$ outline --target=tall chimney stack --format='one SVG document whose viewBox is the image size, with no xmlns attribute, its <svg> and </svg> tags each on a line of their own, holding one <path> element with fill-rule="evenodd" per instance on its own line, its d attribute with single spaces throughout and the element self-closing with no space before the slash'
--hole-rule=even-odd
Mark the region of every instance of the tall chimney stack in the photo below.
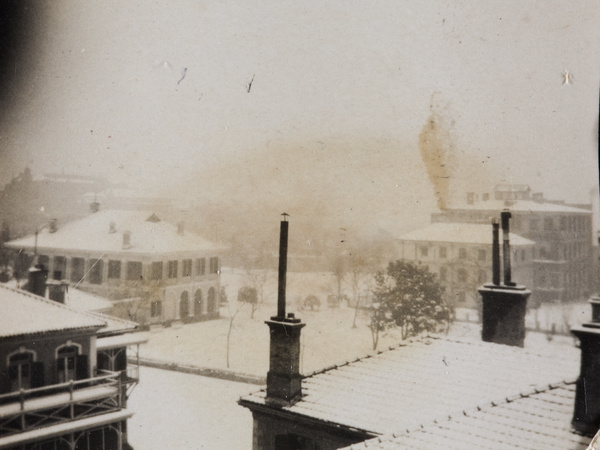
<svg viewBox="0 0 600 450">
<path fill-rule="evenodd" d="M 592 297 L 589 301 L 592 307 L 592 321 L 572 328 L 570 332 L 579 339 L 581 354 L 580 373 L 576 385 L 574 412 L 571 424 L 574 432 L 592 437 L 600 427 L 600 297 Z"/>
<path fill-rule="evenodd" d="M 267 377 L 267 388 L 266 403 L 277 406 L 288 406 L 293 404 L 301 398 L 301 376 L 299 368 L 300 358 L 300 338 L 301 330 L 305 325 L 291 313 L 286 314 L 286 304 L 285 300 L 287 257 L 288 229 L 287 214 L 284 213 L 280 226 L 280 248 L 278 298 L 277 315 L 265 322 L 270 328 L 270 365 Z"/>
<path fill-rule="evenodd" d="M 506 210 L 501 212 L 501 218 L 503 233 L 503 248 L 504 284 L 500 284 L 500 268 L 499 233 L 497 219 L 492 223 L 493 227 L 492 259 L 493 283 L 483 285 L 478 291 L 482 298 L 482 340 L 488 342 L 523 347 L 525 336 L 525 320 L 527 300 L 531 293 L 525 286 L 518 285 L 512 281 L 510 257 L 509 226 L 510 212 Z"/>
</svg>

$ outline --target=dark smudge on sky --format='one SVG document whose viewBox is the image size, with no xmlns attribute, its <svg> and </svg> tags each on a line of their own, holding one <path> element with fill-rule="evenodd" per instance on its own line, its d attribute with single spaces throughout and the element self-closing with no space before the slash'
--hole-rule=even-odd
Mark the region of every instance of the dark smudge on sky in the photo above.
<svg viewBox="0 0 600 450">
<path fill-rule="evenodd" d="M 11 108 L 15 107 L 20 96 L 20 88 L 22 84 L 31 74 L 32 65 L 30 64 L 36 53 L 34 46 L 36 34 L 43 14 L 43 3 L 31 1 L 9 0 L 1 0 L 0 5 L 0 120 L 4 119 L 4 114 L 10 114 Z"/>
</svg>

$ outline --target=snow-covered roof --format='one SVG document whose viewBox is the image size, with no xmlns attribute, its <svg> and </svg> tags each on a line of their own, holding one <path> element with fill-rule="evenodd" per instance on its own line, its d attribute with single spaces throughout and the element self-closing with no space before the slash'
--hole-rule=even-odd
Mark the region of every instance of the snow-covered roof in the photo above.
<svg viewBox="0 0 600 450">
<path fill-rule="evenodd" d="M 455 243 L 492 245 L 492 224 L 447 223 L 440 222 L 431 224 L 424 228 L 413 231 L 401 236 L 399 240 L 432 242 Z M 514 246 L 519 246 L 534 245 L 535 242 L 510 232 L 510 243 Z M 500 240 L 502 238 L 500 233 Z"/>
<path fill-rule="evenodd" d="M 112 308 L 113 304 L 110 300 L 81 290 L 73 287 L 69 287 L 65 299 L 65 304 L 71 308 L 80 311 L 97 311 L 108 310 Z"/>
<path fill-rule="evenodd" d="M 430 423 L 435 419 L 443 419 L 484 403 L 531 391 L 535 386 L 546 385 L 568 379 L 574 379 L 578 372 L 578 356 L 576 352 L 566 355 L 540 355 L 515 347 L 490 343 L 453 340 L 442 338 L 427 338 L 396 347 L 340 366 L 335 366 L 306 377 L 302 381 L 302 398 L 294 405 L 281 408 L 284 414 L 330 424 L 350 430 L 358 430 L 375 435 L 403 432 Z M 264 390 L 242 398 L 240 403 L 251 408 L 253 404 L 264 408 L 266 394 Z"/>
<path fill-rule="evenodd" d="M 25 291 L 15 289 L 0 285 L 0 331 L 0 337 L 6 337 L 26 335 L 59 331 L 107 327 L 106 321 L 90 314 L 76 311 L 54 301 L 37 296 Z"/>
<path fill-rule="evenodd" d="M 591 210 L 588 210 L 567 205 L 547 202 L 538 202 L 530 200 L 501 200 L 492 199 L 483 201 L 477 201 L 470 204 L 467 203 L 452 205 L 446 209 L 449 211 L 457 210 L 478 211 L 491 211 L 498 212 L 507 209 L 518 212 L 537 212 L 560 213 L 570 213 L 591 214 Z"/>
<path fill-rule="evenodd" d="M 375 438 L 347 447 L 348 450 L 371 449 L 407 449 L 440 448 L 451 450 L 461 450 L 466 448 L 505 449 L 523 448 L 528 449 L 551 449 L 586 450 L 591 438 L 573 433 L 570 428 L 575 399 L 575 385 L 571 382 L 562 382 L 555 385 L 547 386 L 506 398 L 454 414 L 446 418 L 422 427 L 397 434 Z"/>
<path fill-rule="evenodd" d="M 49 250 L 85 251 L 107 253 L 152 254 L 158 254 L 180 252 L 217 252 L 223 250 L 223 247 L 210 242 L 189 231 L 179 233 L 176 226 L 166 222 L 150 211 L 138 211 L 107 210 L 93 213 L 82 219 L 62 225 L 54 232 L 44 229 L 38 234 L 37 241 L 38 252 Z M 5 243 L 6 247 L 34 249 L 36 237 L 32 235 L 27 237 Z M 123 247 L 123 235 L 127 230 L 130 234 L 130 245 Z"/>
<path fill-rule="evenodd" d="M 118 335 L 129 332 L 135 331 L 139 326 L 137 323 L 99 312 L 88 311 L 87 314 L 97 318 L 104 322 L 106 326 L 98 331 L 97 336 L 99 337 Z"/>
<path fill-rule="evenodd" d="M 98 338 L 96 346 L 97 350 L 102 350 L 114 348 L 126 347 L 131 345 L 135 345 L 144 343 L 148 341 L 149 335 L 146 333 L 128 333 L 114 336 L 104 337 Z"/>
</svg>

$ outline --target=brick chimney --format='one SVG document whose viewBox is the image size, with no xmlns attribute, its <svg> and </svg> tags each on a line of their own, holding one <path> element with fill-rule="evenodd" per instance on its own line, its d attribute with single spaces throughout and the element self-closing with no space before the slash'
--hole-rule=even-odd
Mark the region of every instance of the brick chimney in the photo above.
<svg viewBox="0 0 600 450">
<path fill-rule="evenodd" d="M 482 298 L 482 340 L 488 342 L 523 347 L 525 335 L 525 317 L 527 300 L 531 293 L 525 286 L 518 285 L 512 281 L 510 258 L 509 225 L 510 213 L 507 209 L 501 212 L 503 236 L 503 258 L 504 280 L 503 284 L 500 283 L 500 256 L 499 233 L 497 220 L 493 222 L 492 266 L 493 270 L 493 282 L 484 285 L 478 290 Z"/>
<path fill-rule="evenodd" d="M 580 373 L 576 385 L 576 392 L 573 418 L 571 424 L 574 432 L 592 437 L 600 427 L 600 297 L 592 297 L 589 301 L 592 307 L 592 320 L 579 326 L 573 327 L 570 332 L 579 339 L 581 355 Z"/>
<path fill-rule="evenodd" d="M 65 303 L 66 294 L 68 289 L 68 282 L 64 280 L 49 280 L 46 284 L 47 290 L 47 294 L 49 299 L 63 304 Z"/>
<path fill-rule="evenodd" d="M 28 276 L 28 281 L 27 285 L 26 290 L 33 294 L 38 296 L 45 297 L 46 289 L 46 283 L 48 276 L 48 270 L 41 264 L 36 264 L 35 266 L 29 269 Z"/>
<path fill-rule="evenodd" d="M 278 308 L 277 315 L 265 322 L 270 328 L 270 366 L 267 376 L 267 388 L 266 403 L 277 406 L 290 406 L 299 400 L 302 396 L 301 383 L 301 375 L 299 370 L 300 356 L 300 340 L 301 330 L 305 325 L 291 313 L 286 314 L 286 301 L 285 297 L 286 283 L 288 231 L 287 214 L 283 213 L 284 218 L 280 225 L 280 245 L 278 291 Z"/>
</svg>

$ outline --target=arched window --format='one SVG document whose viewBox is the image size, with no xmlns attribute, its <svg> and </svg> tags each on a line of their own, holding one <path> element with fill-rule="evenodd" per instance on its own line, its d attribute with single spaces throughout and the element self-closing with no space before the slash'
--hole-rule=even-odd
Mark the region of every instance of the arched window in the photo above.
<svg viewBox="0 0 600 450">
<path fill-rule="evenodd" d="M 183 291 L 180 297 L 180 318 L 188 317 L 189 313 L 189 295 L 187 291 Z"/>
<path fill-rule="evenodd" d="M 211 287 L 208 292 L 207 307 L 207 312 L 209 313 L 214 312 L 217 310 L 216 299 L 216 293 L 214 287 Z"/>
<path fill-rule="evenodd" d="M 198 316 L 202 314 L 202 301 L 203 301 L 202 297 L 202 293 L 201 289 L 197 289 L 194 295 L 194 315 Z"/>
<path fill-rule="evenodd" d="M 81 345 L 67 343 L 67 344 L 58 348 L 56 353 L 57 379 L 59 383 L 66 382 L 72 380 L 83 379 L 88 377 L 88 361 L 86 355 L 81 355 Z"/>
<path fill-rule="evenodd" d="M 8 356 L 8 369 L 11 386 L 12 391 L 23 389 L 28 389 L 41 386 L 43 385 L 43 364 L 35 362 L 36 356 L 34 351 L 22 348 Z"/>
</svg>

